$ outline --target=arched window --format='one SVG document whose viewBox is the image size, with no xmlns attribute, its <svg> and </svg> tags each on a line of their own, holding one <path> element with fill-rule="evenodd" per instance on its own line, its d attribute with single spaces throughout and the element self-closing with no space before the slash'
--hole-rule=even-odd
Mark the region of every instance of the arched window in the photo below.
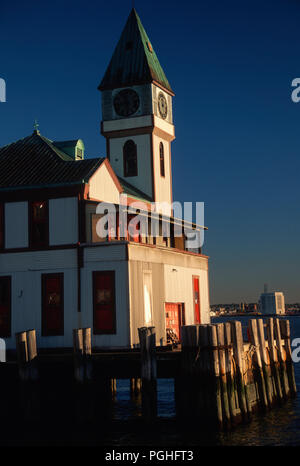
<svg viewBox="0 0 300 466">
<path fill-rule="evenodd" d="M 160 151 L 159 149 L 160 155 L 160 173 L 162 177 L 165 177 L 165 168 L 164 151 L 164 146 L 162 142 L 160 142 Z"/>
<path fill-rule="evenodd" d="M 137 167 L 137 147 L 133 140 L 128 140 L 124 145 L 123 150 L 124 172 L 124 176 L 126 177 L 130 177 L 137 176 L 138 172 Z"/>
</svg>

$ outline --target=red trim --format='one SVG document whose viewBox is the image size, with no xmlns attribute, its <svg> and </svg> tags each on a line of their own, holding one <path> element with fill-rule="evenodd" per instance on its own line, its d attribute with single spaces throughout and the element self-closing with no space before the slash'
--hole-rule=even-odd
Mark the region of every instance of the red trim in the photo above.
<svg viewBox="0 0 300 466">
<path fill-rule="evenodd" d="M 145 126 L 143 127 L 139 127 L 130 129 L 120 130 L 106 131 L 102 131 L 102 135 L 106 138 L 111 138 L 109 139 L 117 138 L 130 137 L 138 135 L 150 134 L 154 131 L 154 127 L 152 126 Z"/>
<path fill-rule="evenodd" d="M 95 335 L 108 334 L 116 334 L 116 314 L 115 291 L 115 271 L 94 271 L 93 274 L 93 332 Z M 103 300 L 108 302 L 97 303 L 97 281 L 102 278 L 103 282 L 108 281 L 107 287 L 102 289 L 103 296 Z M 111 292 L 107 296 L 105 295 L 105 291 Z M 98 323 L 103 315 L 103 322 Z M 109 288 L 109 281 L 111 284 L 111 288 Z"/>
<path fill-rule="evenodd" d="M 123 192 L 123 188 L 111 165 L 109 160 L 106 158 L 103 163 L 105 164 L 116 186 L 119 192 L 119 193 Z"/>
<path fill-rule="evenodd" d="M 0 282 L 4 282 L 4 286 L 8 286 L 7 287 L 7 303 L 1 303 L 0 301 L 0 337 L 5 338 L 7 338 L 11 336 L 11 277 L 9 276 L 4 276 L 6 277 L 1 276 L 0 278 Z M 6 285 L 5 284 L 6 281 Z"/>
<path fill-rule="evenodd" d="M 41 274 L 42 286 L 42 336 L 64 336 L 64 273 L 55 273 L 53 274 Z M 56 279 L 58 280 L 59 288 L 60 302 L 60 306 L 54 307 L 51 311 L 51 307 L 46 303 L 47 291 L 47 281 Z M 51 318 L 51 312 L 55 312 L 58 319 L 58 326 L 54 329 L 49 328 L 49 313 Z"/>
</svg>

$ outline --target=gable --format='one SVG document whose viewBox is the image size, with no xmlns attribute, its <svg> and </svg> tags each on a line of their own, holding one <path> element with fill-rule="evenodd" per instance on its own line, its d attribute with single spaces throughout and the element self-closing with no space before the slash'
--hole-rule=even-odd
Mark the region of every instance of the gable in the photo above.
<svg viewBox="0 0 300 466">
<path fill-rule="evenodd" d="M 119 204 L 120 193 L 123 191 L 122 187 L 119 182 L 110 165 L 108 159 L 106 159 L 90 179 L 89 184 L 89 197 L 90 199 L 102 201 L 117 204 Z"/>
</svg>

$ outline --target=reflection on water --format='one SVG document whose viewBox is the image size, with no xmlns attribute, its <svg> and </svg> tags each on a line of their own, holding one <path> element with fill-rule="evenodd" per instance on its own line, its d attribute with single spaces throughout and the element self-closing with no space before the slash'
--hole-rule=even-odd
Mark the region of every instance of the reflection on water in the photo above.
<svg viewBox="0 0 300 466">
<path fill-rule="evenodd" d="M 108 434 L 105 440 L 106 442 L 120 445 L 159 444 L 167 446 L 172 445 L 241 445 L 245 446 L 258 445 L 300 445 L 300 399 L 299 395 L 300 387 L 300 363 L 294 365 L 298 394 L 296 399 L 290 400 L 282 406 L 273 409 L 265 415 L 255 415 L 250 424 L 238 426 L 233 432 L 214 434 L 207 432 L 199 432 L 194 428 L 181 431 L 180 427 L 173 421 L 175 415 L 174 402 L 174 385 L 172 380 L 162 379 L 158 381 L 158 414 L 161 419 L 161 424 L 155 432 L 149 437 L 149 433 L 128 428 L 127 421 L 133 417 L 141 417 L 141 398 L 130 399 L 129 381 L 118 380 L 117 395 L 114 406 L 114 420 L 120 421 L 124 428 L 118 429 L 118 432 Z M 291 339 L 300 337 L 300 317 L 289 317 L 291 328 Z M 230 320 L 241 320 L 245 339 L 248 317 L 228 318 L 214 318 L 212 322 L 222 322 Z"/>
</svg>

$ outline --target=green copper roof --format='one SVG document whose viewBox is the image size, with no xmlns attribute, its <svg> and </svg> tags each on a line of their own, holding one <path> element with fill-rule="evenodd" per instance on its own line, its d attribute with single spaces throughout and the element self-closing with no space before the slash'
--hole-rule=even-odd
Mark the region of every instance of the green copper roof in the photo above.
<svg viewBox="0 0 300 466">
<path fill-rule="evenodd" d="M 156 82 L 173 94 L 173 92 L 145 30 L 135 9 L 132 9 L 126 24 L 105 74 L 98 88 L 99 90 L 103 90 L 134 85 Z"/>
</svg>

